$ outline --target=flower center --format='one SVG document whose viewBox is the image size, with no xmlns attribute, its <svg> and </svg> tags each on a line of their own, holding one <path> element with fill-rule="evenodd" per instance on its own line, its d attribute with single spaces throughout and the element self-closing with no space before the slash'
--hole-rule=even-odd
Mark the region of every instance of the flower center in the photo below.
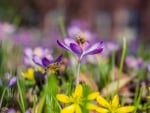
<svg viewBox="0 0 150 113">
<path fill-rule="evenodd" d="M 57 63 L 52 63 L 45 68 L 45 72 L 49 72 L 53 74 L 56 74 L 58 71 L 60 67 L 60 63 L 56 62 Z"/>
</svg>

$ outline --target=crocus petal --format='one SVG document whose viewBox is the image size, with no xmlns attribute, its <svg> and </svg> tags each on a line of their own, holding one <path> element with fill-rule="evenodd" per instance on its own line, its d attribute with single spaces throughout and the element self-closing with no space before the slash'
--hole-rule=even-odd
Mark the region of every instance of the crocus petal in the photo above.
<svg viewBox="0 0 150 113">
<path fill-rule="evenodd" d="M 43 59 L 42 57 L 42 62 L 43 66 L 47 67 L 51 62 L 45 57 Z"/>
<path fill-rule="evenodd" d="M 64 55 L 60 55 L 54 62 L 60 62 L 62 60 L 63 56 Z"/>
<path fill-rule="evenodd" d="M 133 106 L 124 106 L 126 107 L 121 107 L 116 110 L 116 113 L 130 113 L 134 111 L 135 107 Z"/>
<path fill-rule="evenodd" d="M 99 94 L 99 92 L 94 92 L 89 95 L 88 96 L 88 100 L 93 100 L 97 98 Z"/>
<path fill-rule="evenodd" d="M 10 79 L 8 85 L 9 86 L 11 87 L 12 86 L 16 84 L 17 80 L 17 79 L 18 78 L 14 77 Z"/>
<path fill-rule="evenodd" d="M 77 44 L 76 41 L 70 38 L 65 38 L 64 41 L 65 44 L 69 47 L 71 43 L 73 43 Z"/>
<path fill-rule="evenodd" d="M 110 108 L 110 104 L 106 101 L 108 100 L 106 100 L 101 96 L 99 95 L 96 100 L 97 100 L 98 103 L 102 106 L 106 108 Z"/>
<path fill-rule="evenodd" d="M 31 48 L 26 48 L 25 47 L 24 52 L 25 57 L 32 58 L 33 53 Z"/>
<path fill-rule="evenodd" d="M 37 57 L 39 56 L 34 55 L 32 60 L 33 60 L 34 63 L 40 66 L 44 66 L 43 65 L 41 58 Z"/>
<path fill-rule="evenodd" d="M 66 45 L 58 40 L 57 39 L 57 44 L 61 47 L 65 49 L 70 50 L 70 48 Z"/>
<path fill-rule="evenodd" d="M 56 98 L 60 101 L 64 103 L 70 103 L 70 101 L 69 97 L 63 94 L 57 94 Z"/>
<path fill-rule="evenodd" d="M 81 85 L 77 85 L 75 89 L 75 92 L 73 94 L 74 97 L 82 97 L 83 93 L 83 89 Z"/>
<path fill-rule="evenodd" d="M 71 105 L 62 109 L 61 112 L 62 113 L 74 113 L 76 108 L 76 105 L 74 104 Z"/>
<path fill-rule="evenodd" d="M 74 109 L 76 109 L 75 113 L 82 113 L 80 106 L 77 104 L 76 103 L 76 108 Z"/>
<path fill-rule="evenodd" d="M 102 52 L 103 48 L 103 42 L 99 42 L 97 43 L 92 46 L 88 48 L 84 51 L 83 56 L 86 55 L 92 55 L 97 54 Z"/>
<path fill-rule="evenodd" d="M 71 43 L 70 46 L 71 50 L 76 54 L 80 56 L 82 53 L 83 52 L 81 47 L 78 45 L 74 43 Z"/>
</svg>

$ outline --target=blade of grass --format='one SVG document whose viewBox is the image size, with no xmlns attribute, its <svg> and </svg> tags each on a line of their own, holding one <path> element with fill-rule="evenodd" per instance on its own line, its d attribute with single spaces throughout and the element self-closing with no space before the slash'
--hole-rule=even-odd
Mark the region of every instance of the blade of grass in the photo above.
<svg viewBox="0 0 150 113">
<path fill-rule="evenodd" d="M 25 105 L 24 98 L 23 91 L 20 84 L 19 79 L 17 80 L 17 84 L 19 95 L 19 102 L 22 112 L 25 113 Z"/>
</svg>

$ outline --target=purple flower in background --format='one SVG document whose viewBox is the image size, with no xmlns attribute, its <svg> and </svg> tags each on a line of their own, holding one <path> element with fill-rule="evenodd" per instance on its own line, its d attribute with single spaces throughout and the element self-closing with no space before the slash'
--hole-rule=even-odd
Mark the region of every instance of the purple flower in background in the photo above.
<svg viewBox="0 0 150 113">
<path fill-rule="evenodd" d="M 29 109 L 24 113 L 32 113 L 32 111 L 33 110 Z"/>
<path fill-rule="evenodd" d="M 103 48 L 103 42 L 97 42 L 96 44 L 92 45 L 86 40 L 83 38 L 78 38 L 76 41 L 70 38 L 65 38 L 64 41 L 64 43 L 59 41 L 58 39 L 57 42 L 60 47 L 61 47 L 74 53 L 78 56 L 80 60 L 85 56 L 88 55 L 92 55 L 97 54 L 102 52 Z"/>
<path fill-rule="evenodd" d="M 11 108 L 10 108 L 7 113 L 16 113 L 15 109 Z"/>
<path fill-rule="evenodd" d="M 120 47 L 118 43 L 109 41 L 110 42 L 105 42 L 104 47 L 105 51 L 101 54 L 106 57 L 107 57 L 111 54 L 113 53 L 111 52 L 114 52 L 120 49 L 118 48 Z"/>
<path fill-rule="evenodd" d="M 50 53 L 51 53 L 47 48 L 37 47 L 35 49 L 27 48 L 24 49 L 24 57 L 23 61 L 24 59 L 24 64 L 27 66 L 36 66 L 36 65 L 33 61 L 33 57 L 36 56 L 38 56 L 40 58 L 47 57 L 45 58 L 51 59 L 52 57 Z"/>
<path fill-rule="evenodd" d="M 135 69 L 141 69 L 143 66 L 143 62 L 142 58 L 136 58 L 133 56 L 128 56 L 125 60 L 126 65 L 130 68 Z"/>
<path fill-rule="evenodd" d="M 20 45 L 25 47 L 28 46 L 33 46 L 35 42 L 34 38 L 34 34 L 33 34 L 32 30 L 21 30 L 17 32 L 16 32 L 13 37 L 13 40 L 12 40 L 16 45 Z"/>
<path fill-rule="evenodd" d="M 8 82 L 8 86 L 11 87 L 15 85 L 17 81 L 17 78 L 15 76 L 11 78 Z"/>
<path fill-rule="evenodd" d="M 43 69 L 47 72 L 54 73 L 59 69 L 60 65 L 59 65 L 62 59 L 63 55 L 61 55 L 55 59 L 51 58 L 52 59 L 49 59 L 46 57 L 41 58 L 37 56 L 34 56 L 33 59 L 34 63 L 35 63 L 43 68 L 45 68 Z"/>
<path fill-rule="evenodd" d="M 0 22 L 0 39 L 6 38 L 10 35 L 14 33 L 16 29 L 15 26 L 12 25 L 8 23 L 4 22 L 5 23 Z"/>
<path fill-rule="evenodd" d="M 150 72 L 150 64 L 147 65 L 148 72 Z"/>
</svg>

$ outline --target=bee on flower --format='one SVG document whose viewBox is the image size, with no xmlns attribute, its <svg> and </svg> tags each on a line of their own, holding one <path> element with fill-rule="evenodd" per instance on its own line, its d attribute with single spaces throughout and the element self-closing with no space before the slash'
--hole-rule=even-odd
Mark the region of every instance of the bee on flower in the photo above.
<svg viewBox="0 0 150 113">
<path fill-rule="evenodd" d="M 34 63 L 41 67 L 45 72 L 45 73 L 56 74 L 58 73 L 56 72 L 58 72 L 60 67 L 60 63 L 63 57 L 63 55 L 58 56 L 56 59 L 54 59 L 52 57 L 48 59 L 47 57 L 43 57 L 41 58 L 37 56 L 34 56 L 33 59 Z"/>
</svg>

